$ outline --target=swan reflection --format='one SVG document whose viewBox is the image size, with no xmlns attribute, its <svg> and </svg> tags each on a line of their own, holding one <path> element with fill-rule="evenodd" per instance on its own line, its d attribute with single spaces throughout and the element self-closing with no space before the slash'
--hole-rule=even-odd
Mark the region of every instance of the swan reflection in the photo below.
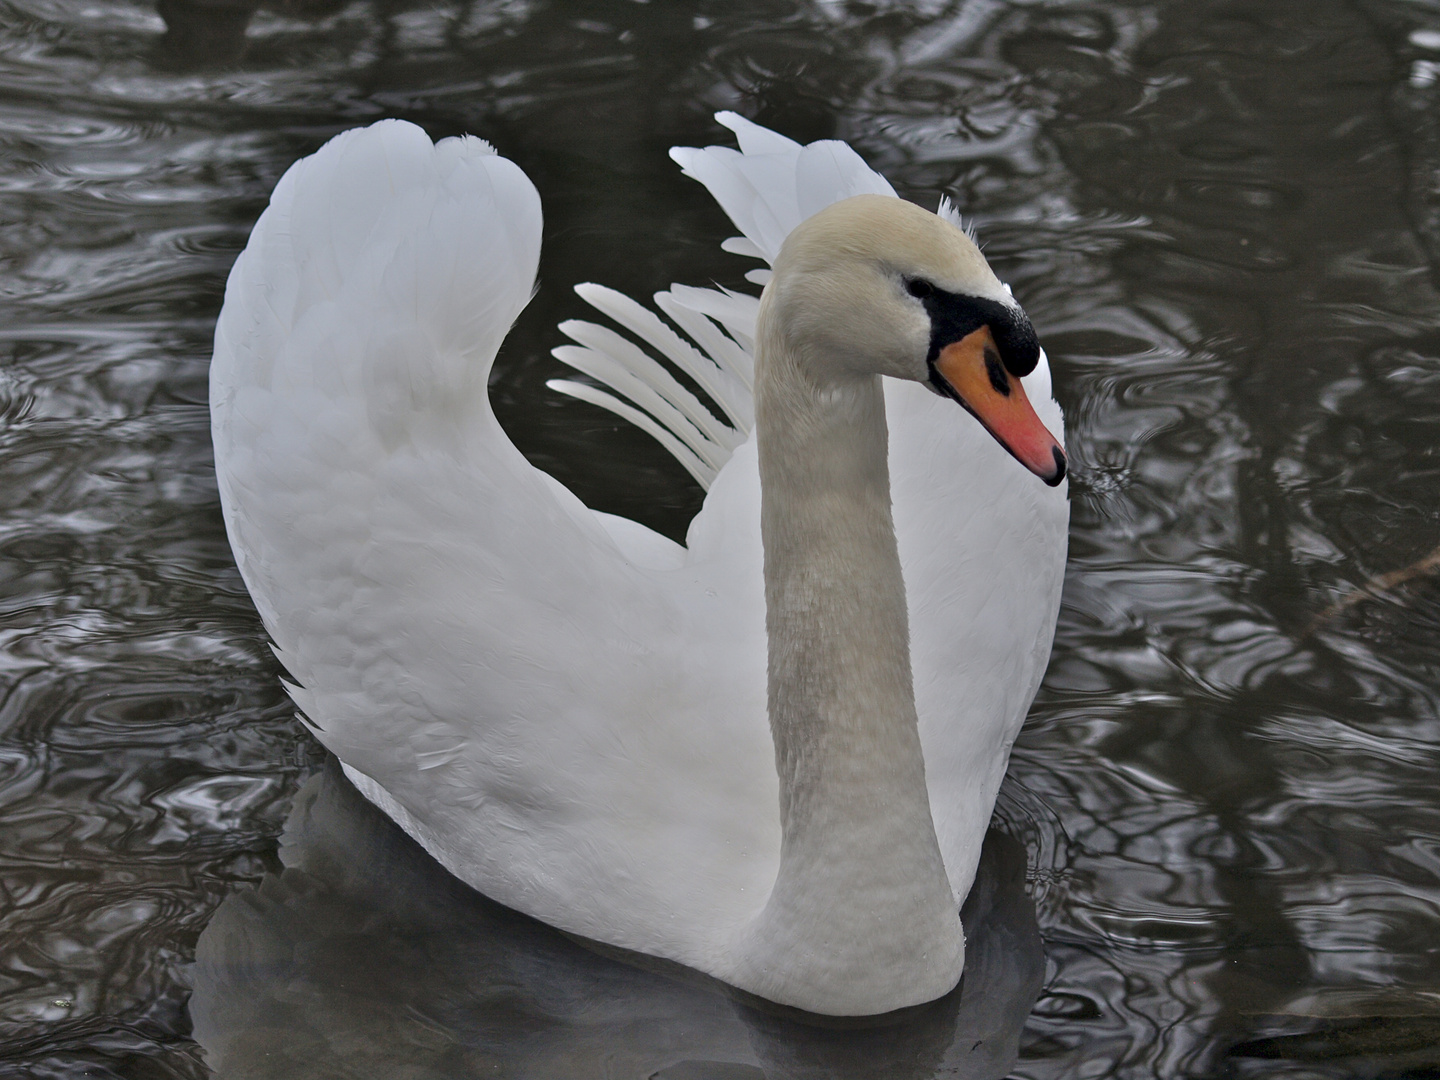
<svg viewBox="0 0 1440 1080">
<path fill-rule="evenodd" d="M 1021 1029 L 1040 988 L 1044 965 L 1033 905 L 1024 892 L 1024 852 L 1012 838 L 989 833 L 975 883 L 961 915 L 969 942 L 962 986 L 939 1001 L 870 1022 L 838 1021 L 781 1011 L 699 975 L 645 958 L 603 951 L 487 900 L 454 879 L 350 786 L 333 763 L 300 791 L 280 842 L 284 870 L 226 899 L 199 940 L 190 1009 L 196 1038 L 222 1080 L 270 1078 L 506 1076 L 561 1080 L 589 1077 L 724 1080 L 872 1077 L 1000 1080 L 1014 1067 Z"/>
</svg>

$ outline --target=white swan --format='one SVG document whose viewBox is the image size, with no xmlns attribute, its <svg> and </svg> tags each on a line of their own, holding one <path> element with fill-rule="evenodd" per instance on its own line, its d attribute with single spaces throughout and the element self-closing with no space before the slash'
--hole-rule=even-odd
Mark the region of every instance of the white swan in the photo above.
<svg viewBox="0 0 1440 1080">
<path fill-rule="evenodd" d="M 843 143 L 798 144 L 726 113 L 743 149 L 676 150 L 746 234 L 726 247 L 774 262 L 763 299 L 676 287 L 656 301 L 706 352 L 701 354 L 640 305 L 592 285 L 581 293 L 691 374 L 732 421 L 723 424 L 629 340 L 590 323 L 562 327 L 581 344 L 556 353 L 630 397 L 633 407 L 585 384 L 560 384 L 647 425 L 710 489 L 682 547 L 633 522 L 593 512 L 517 452 L 490 411 L 486 380 L 501 339 L 531 295 L 540 246 L 540 200 L 522 171 L 475 138 L 432 141 L 417 127 L 392 120 L 340 135 L 285 174 L 229 278 L 211 369 L 211 408 L 220 494 L 232 549 L 305 717 L 361 789 L 457 876 L 497 900 L 571 932 L 685 964 L 769 999 L 819 1013 L 863 1016 L 931 1000 L 957 984 L 964 959 L 958 904 L 968 890 L 1010 748 L 1048 659 L 1063 573 L 1068 501 L 1012 461 L 1059 483 L 1061 417 L 1027 319 L 957 223 L 905 203 Z M 997 434 L 993 437 L 934 389 L 960 400 Z"/>
</svg>

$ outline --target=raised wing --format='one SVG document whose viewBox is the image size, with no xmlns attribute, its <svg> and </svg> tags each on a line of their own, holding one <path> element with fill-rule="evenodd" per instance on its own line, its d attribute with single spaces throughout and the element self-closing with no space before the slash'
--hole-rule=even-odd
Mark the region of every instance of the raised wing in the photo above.
<svg viewBox="0 0 1440 1080">
<path fill-rule="evenodd" d="M 638 303 L 601 285 L 581 284 L 575 290 L 585 300 L 649 347 L 651 353 L 604 326 L 572 319 L 559 328 L 577 344 L 553 349 L 555 357 L 613 391 L 570 380 L 552 380 L 549 387 L 613 411 L 654 437 L 707 489 L 753 426 L 753 350 L 758 297 L 732 291 L 675 285 L 653 297 L 656 305 L 690 340 Z M 728 111 L 715 118 L 736 133 L 741 149 L 715 146 L 702 149 L 677 147 L 670 154 L 687 175 L 703 183 L 743 235 L 724 241 L 724 250 L 773 263 L 786 236 L 801 221 L 836 201 L 863 193 L 895 195 L 894 189 L 844 142 L 824 139 L 804 146 Z M 719 411 L 718 417 L 653 358 L 652 353 L 671 362 L 697 384 Z M 754 284 L 763 285 L 771 272 L 757 269 L 746 275 Z"/>
<path fill-rule="evenodd" d="M 697 964 L 690 927 L 670 938 L 675 910 L 721 933 L 761 901 L 778 857 L 778 795 L 764 704 L 765 639 L 754 467 L 717 486 L 686 551 L 635 524 L 590 513 L 569 491 L 525 461 L 496 422 L 487 395 L 488 374 L 501 339 L 532 293 L 540 241 L 540 200 L 521 170 L 475 138 L 432 141 L 414 125 L 391 121 L 343 134 L 286 173 L 232 272 L 217 330 L 210 391 L 217 471 L 226 526 L 243 576 L 293 682 L 291 693 L 320 739 L 370 786 L 365 789 L 454 872 L 494 898 L 575 932 Z"/>
</svg>

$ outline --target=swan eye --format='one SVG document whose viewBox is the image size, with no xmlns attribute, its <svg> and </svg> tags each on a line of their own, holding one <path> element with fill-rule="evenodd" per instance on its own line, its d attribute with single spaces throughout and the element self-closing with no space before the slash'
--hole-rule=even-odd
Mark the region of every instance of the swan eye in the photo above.
<svg viewBox="0 0 1440 1080">
<path fill-rule="evenodd" d="M 933 295 L 934 291 L 934 287 L 928 282 L 921 279 L 907 279 L 905 283 L 906 291 L 912 296 L 922 300 Z"/>
</svg>

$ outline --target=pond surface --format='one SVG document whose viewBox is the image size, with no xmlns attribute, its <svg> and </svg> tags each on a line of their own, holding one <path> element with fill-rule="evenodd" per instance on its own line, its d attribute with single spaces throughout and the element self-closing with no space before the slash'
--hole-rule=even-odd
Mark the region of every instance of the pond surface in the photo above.
<svg viewBox="0 0 1440 1080">
<path fill-rule="evenodd" d="M 1423 560 L 1440 546 L 1440 7 L 1438 0 L 966 0 L 769 2 L 161 0 L 161 4 L 2 0 L 0 31 L 0 1077 L 163 1077 L 233 1076 L 630 1076 L 688 1080 L 815 1076 L 1419 1078 L 1440 1072 L 1440 591 Z M 214 483 L 205 400 L 210 337 L 228 269 L 282 170 L 339 130 L 387 115 L 488 138 L 535 180 L 548 215 L 541 290 L 501 352 L 491 394 L 517 445 L 592 504 L 680 536 L 702 493 L 648 437 L 546 389 L 558 320 L 587 314 L 568 286 L 593 279 L 643 298 L 675 281 L 741 287 L 748 263 L 718 250 L 731 230 L 701 187 L 680 177 L 665 149 L 730 140 L 710 116 L 729 107 L 798 139 L 842 137 L 920 204 L 951 192 L 1048 346 L 1073 457 L 1071 557 L 1054 657 L 999 799 L 973 934 L 997 958 L 955 996 L 894 1032 L 813 1031 L 665 971 L 637 969 L 453 888 L 338 781 L 294 716 L 225 540 Z"/>
</svg>

